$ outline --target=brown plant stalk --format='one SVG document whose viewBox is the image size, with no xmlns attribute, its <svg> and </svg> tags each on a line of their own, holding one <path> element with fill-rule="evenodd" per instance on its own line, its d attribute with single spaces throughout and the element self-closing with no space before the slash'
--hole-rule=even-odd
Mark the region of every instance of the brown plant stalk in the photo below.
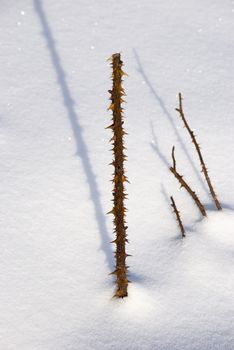
<svg viewBox="0 0 234 350">
<path fill-rule="evenodd" d="M 173 145 L 172 152 L 173 165 L 174 166 L 170 167 L 170 171 L 172 172 L 179 182 L 181 186 L 181 187 L 185 188 L 190 195 L 193 199 L 198 208 L 203 216 L 206 216 L 206 211 L 204 206 L 200 201 L 198 197 L 195 192 L 194 192 L 183 178 L 183 176 L 178 173 L 176 169 L 176 163 L 174 151 L 175 151 L 175 147 Z"/>
<path fill-rule="evenodd" d="M 184 124 L 184 125 L 188 132 L 194 145 L 198 155 L 203 173 L 204 175 L 212 197 L 214 202 L 217 209 L 220 210 L 222 209 L 221 205 L 218 199 L 213 187 L 209 176 L 208 171 L 203 158 L 199 144 L 198 144 L 194 133 L 191 129 L 185 117 L 182 104 L 182 95 L 183 94 L 179 93 L 179 108 L 176 108 L 176 110 L 179 114 Z"/>
<path fill-rule="evenodd" d="M 172 196 L 170 197 L 171 201 L 171 207 L 172 207 L 175 214 L 176 218 L 177 221 L 181 232 L 182 238 L 185 238 L 186 236 L 184 227 L 180 216 L 180 212 L 178 210 L 173 197 Z"/>
<path fill-rule="evenodd" d="M 115 255 L 116 263 L 115 271 L 113 272 L 116 276 L 117 289 L 115 293 L 116 297 L 122 298 L 128 296 L 128 282 L 126 260 L 127 255 L 125 245 L 128 241 L 126 231 L 127 228 L 125 218 L 126 206 L 125 208 L 124 201 L 126 197 L 124 184 L 127 180 L 125 174 L 124 163 L 126 159 L 126 155 L 124 153 L 124 136 L 126 133 L 123 128 L 123 113 L 122 102 L 124 102 L 123 97 L 125 94 L 122 84 L 122 77 L 127 74 L 123 72 L 122 68 L 123 64 L 120 54 L 116 53 L 110 57 L 112 69 L 112 81 L 113 83 L 112 90 L 109 90 L 111 103 L 108 109 L 112 111 L 113 116 L 111 125 L 107 127 L 113 131 L 113 136 L 110 140 L 113 146 L 113 154 L 114 158 L 111 164 L 114 166 L 113 181 L 113 201 L 114 203 L 113 208 L 109 213 L 114 214 L 114 231 L 116 238 L 112 243 L 115 243 L 116 247 Z"/>
</svg>

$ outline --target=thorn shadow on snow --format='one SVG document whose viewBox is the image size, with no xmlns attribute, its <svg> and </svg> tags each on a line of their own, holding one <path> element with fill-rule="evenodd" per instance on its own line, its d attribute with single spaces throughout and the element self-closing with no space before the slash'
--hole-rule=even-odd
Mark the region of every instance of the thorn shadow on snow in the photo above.
<svg viewBox="0 0 234 350">
<path fill-rule="evenodd" d="M 161 107 L 162 111 L 167 118 L 177 138 L 177 140 L 183 150 L 185 155 L 191 166 L 194 172 L 204 191 L 208 194 L 208 191 L 203 181 L 202 180 L 201 176 L 188 152 L 184 142 L 183 141 L 176 127 L 174 120 L 172 116 L 168 110 L 164 102 L 155 89 L 149 79 L 145 72 L 136 49 L 134 47 L 133 49 L 133 53 L 138 66 L 137 70 L 142 76 L 151 93 L 159 106 Z M 151 128 L 154 140 L 154 144 L 151 143 L 151 146 L 155 152 L 159 157 L 164 164 L 168 167 L 170 167 L 170 165 L 167 160 L 165 156 L 160 150 L 157 143 L 156 136 L 155 132 L 154 131 L 152 123 L 151 124 Z"/>
<path fill-rule="evenodd" d="M 139 275 L 141 274 L 137 274 L 131 271 L 129 271 L 128 276 L 129 279 L 131 283 L 140 283 L 142 285 L 149 283 L 155 282 L 155 278 L 153 278 L 150 276 L 145 274 Z"/>
<path fill-rule="evenodd" d="M 82 134 L 82 129 L 79 123 L 79 118 L 74 108 L 75 102 L 73 98 L 66 79 L 66 74 L 62 65 L 60 57 L 56 46 L 54 37 L 48 22 L 46 14 L 43 8 L 41 0 L 34 0 L 34 8 L 39 18 L 50 56 L 57 77 L 57 81 L 60 88 L 64 105 L 67 111 L 68 118 L 70 122 L 76 144 L 77 149 L 76 153 L 80 159 L 86 178 L 89 188 L 90 196 L 92 200 L 101 240 L 101 248 L 105 254 L 109 269 L 112 271 L 113 267 L 113 255 L 111 247 L 109 243 L 110 239 L 107 229 L 105 215 L 102 206 L 98 187 L 88 153 L 88 150 Z"/>
</svg>

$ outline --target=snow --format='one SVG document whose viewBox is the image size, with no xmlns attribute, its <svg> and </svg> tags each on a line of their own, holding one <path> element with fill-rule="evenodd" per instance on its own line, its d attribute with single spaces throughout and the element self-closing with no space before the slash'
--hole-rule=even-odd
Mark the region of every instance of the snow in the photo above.
<svg viewBox="0 0 234 350">
<path fill-rule="evenodd" d="M 0 348 L 6 350 L 89 350 L 93 349 L 230 350 L 234 348 L 234 303 L 233 299 L 234 279 L 234 214 L 233 139 L 234 81 L 233 48 L 231 34 L 234 30 L 234 2 L 211 0 L 196 1 L 128 0 L 75 1 L 69 0 L 1 0 L 0 13 L 1 52 L 0 59 L 1 92 L 0 115 L 0 195 L 1 245 L 0 264 Z M 127 156 L 126 170 L 131 183 L 126 187 L 129 195 L 127 218 L 130 244 L 128 246 L 130 273 L 129 297 L 122 300 L 112 299 L 115 287 L 110 272 L 114 269 L 113 248 L 109 243 L 112 239 L 112 217 L 104 215 L 111 209 L 111 172 L 110 131 L 105 129 L 112 117 L 107 111 L 111 69 L 106 59 L 115 52 L 121 52 L 128 76 L 123 80 L 126 93 L 125 118 Z M 194 147 L 175 109 L 178 105 L 178 91 L 183 93 L 185 114 L 201 145 L 213 184 L 224 209 L 221 213 L 215 209 L 202 176 Z M 207 208 L 208 217 L 203 220 L 186 192 L 179 185 L 168 169 L 171 163 L 171 149 L 174 144 L 176 148 L 177 168 L 185 177 Z M 172 194 L 174 198 L 186 229 L 187 237 L 182 239 L 168 200 Z"/>
</svg>

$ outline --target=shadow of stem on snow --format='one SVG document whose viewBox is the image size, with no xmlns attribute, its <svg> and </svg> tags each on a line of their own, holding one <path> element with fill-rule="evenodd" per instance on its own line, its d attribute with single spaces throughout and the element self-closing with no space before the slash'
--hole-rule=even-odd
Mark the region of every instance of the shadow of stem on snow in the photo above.
<svg viewBox="0 0 234 350">
<path fill-rule="evenodd" d="M 199 182 L 205 192 L 209 195 L 209 193 L 201 177 L 200 173 L 197 169 L 192 159 L 189 154 L 185 145 L 177 129 L 173 118 L 167 108 L 164 102 L 156 90 L 153 86 L 145 72 L 136 49 L 133 49 L 133 53 L 138 66 L 137 70 L 142 76 L 152 95 L 161 108 L 163 113 L 167 118 L 177 138 L 177 140 L 183 150 L 185 155 Z M 155 152 L 166 166 L 170 166 L 168 161 L 166 157 L 160 151 L 156 143 L 153 144 L 151 144 L 151 146 Z M 151 130 L 153 135 L 154 141 L 156 140 L 156 136 L 153 127 L 152 122 L 151 124 Z"/>
<path fill-rule="evenodd" d="M 101 248 L 104 253 L 110 270 L 113 270 L 113 254 L 110 243 L 110 238 L 108 234 L 105 215 L 102 206 L 98 187 L 88 153 L 88 150 L 82 134 L 82 130 L 79 119 L 74 107 L 75 103 L 68 85 L 66 78 L 66 74 L 62 65 L 61 61 L 55 42 L 53 34 L 48 22 L 46 14 L 43 8 L 42 1 L 40 0 L 34 0 L 34 8 L 39 18 L 50 56 L 57 78 L 58 86 L 59 84 L 64 105 L 66 109 L 68 118 L 72 129 L 76 145 L 77 154 L 80 159 L 86 178 L 94 208 L 97 223 L 101 240 Z"/>
</svg>

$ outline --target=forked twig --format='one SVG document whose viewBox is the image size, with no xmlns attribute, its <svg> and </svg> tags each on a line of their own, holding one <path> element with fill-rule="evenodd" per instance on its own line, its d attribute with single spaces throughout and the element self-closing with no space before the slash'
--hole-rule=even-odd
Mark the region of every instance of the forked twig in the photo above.
<svg viewBox="0 0 234 350">
<path fill-rule="evenodd" d="M 179 93 L 179 108 L 176 108 L 176 110 L 179 114 L 184 124 L 184 125 L 188 132 L 191 138 L 197 152 L 204 175 L 210 191 L 210 193 L 216 206 L 218 210 L 221 210 L 222 208 L 220 203 L 215 192 L 210 179 L 207 168 L 204 161 L 199 144 L 198 144 L 194 133 L 189 126 L 184 113 L 182 103 L 182 95 L 183 94 Z"/>
<path fill-rule="evenodd" d="M 174 151 L 175 151 L 175 147 L 173 145 L 172 151 L 173 167 L 170 167 L 170 171 L 172 172 L 179 182 L 182 188 L 183 187 L 184 187 L 193 199 L 200 211 L 203 216 L 207 216 L 206 211 L 204 206 L 200 201 L 197 195 L 196 194 L 190 187 L 183 178 L 183 176 L 178 173 L 176 169 L 176 163 Z"/>
<path fill-rule="evenodd" d="M 172 196 L 170 197 L 171 201 L 171 207 L 172 207 L 174 212 L 176 216 L 176 219 L 178 223 L 182 236 L 182 238 L 185 238 L 186 236 L 184 227 L 180 216 L 180 212 L 178 210 L 174 200 Z"/>
</svg>

